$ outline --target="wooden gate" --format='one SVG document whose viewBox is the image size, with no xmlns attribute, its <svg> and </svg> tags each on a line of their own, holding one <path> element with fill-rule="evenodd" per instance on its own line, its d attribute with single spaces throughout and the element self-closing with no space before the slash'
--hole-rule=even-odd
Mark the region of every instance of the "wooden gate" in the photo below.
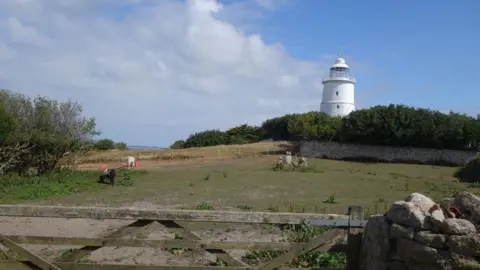
<svg viewBox="0 0 480 270">
<path fill-rule="evenodd" d="M 299 256 L 312 251 L 335 252 L 345 252 L 347 256 L 347 269 L 352 270 L 358 269 L 360 248 L 364 223 L 363 219 L 363 209 L 358 206 L 349 206 L 348 215 L 302 213 L 291 213 L 212 211 L 192 210 L 151 210 L 124 208 L 81 207 L 50 206 L 10 205 L 0 205 L 0 216 L 84 219 L 92 219 L 103 220 L 107 219 L 132 220 L 130 224 L 103 238 L 94 238 L 3 235 L 0 227 L 0 244 L 17 254 L 20 259 L 0 261 L 0 269 L 91 270 L 105 270 L 109 269 L 124 270 L 128 269 L 137 270 L 167 269 L 174 270 L 204 270 L 221 268 L 227 270 L 247 270 L 251 269 L 262 270 L 287 269 L 284 265 Z M 334 226 L 323 234 L 304 243 L 266 242 L 243 242 L 209 241 L 203 239 L 189 227 L 192 222 L 244 223 L 257 224 L 304 224 L 314 226 Z M 225 266 L 120 265 L 114 264 L 79 263 L 79 261 L 94 251 L 106 246 L 115 247 L 125 246 L 132 247 L 173 248 L 181 248 L 195 250 L 202 249 L 216 256 L 219 260 L 223 261 Z M 184 230 L 185 239 L 179 240 L 157 240 L 121 239 L 125 236 L 153 222 L 157 222 L 169 228 L 180 228 Z M 287 250 L 282 254 L 259 266 L 251 266 L 237 258 L 232 257 L 225 251 L 231 249 L 260 250 Z M 19 244 L 66 245 L 83 246 L 51 262 L 24 248 Z M 347 244 L 340 244 L 332 243 L 332 239 L 346 234 L 348 240 Z"/>
</svg>

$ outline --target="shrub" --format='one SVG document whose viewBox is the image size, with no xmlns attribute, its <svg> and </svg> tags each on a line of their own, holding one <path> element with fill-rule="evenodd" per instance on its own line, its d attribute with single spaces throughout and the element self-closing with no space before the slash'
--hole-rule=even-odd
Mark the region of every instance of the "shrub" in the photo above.
<svg viewBox="0 0 480 270">
<path fill-rule="evenodd" d="M 170 147 L 172 149 L 181 149 L 185 148 L 185 141 L 183 140 L 178 140 L 174 142 Z"/>
<path fill-rule="evenodd" d="M 200 132 L 196 133 L 189 136 L 185 142 L 185 148 L 198 147 L 203 147 L 219 145 L 227 145 L 229 142 L 229 137 L 226 132 L 224 132 L 217 130 L 206 130 L 208 131 Z"/>
<path fill-rule="evenodd" d="M 101 139 L 95 142 L 94 147 L 97 150 L 108 150 L 115 149 L 116 147 L 115 143 L 113 140 L 104 138 L 106 139 Z"/>
<path fill-rule="evenodd" d="M 0 135 L 0 174 L 15 172 L 24 175 L 30 167 L 35 167 L 39 174 L 47 173 L 53 170 L 62 158 L 69 164 L 73 157 L 85 154 L 90 148 L 93 136 L 100 135 L 96 129 L 95 119 L 82 117 L 82 106 L 77 103 L 70 101 L 61 102 L 40 96 L 32 100 L 24 95 L 5 90 L 0 90 L 0 127 L 2 131 Z"/>
<path fill-rule="evenodd" d="M 197 147 L 228 144 L 239 144 L 256 142 L 265 139 L 296 141 L 308 140 L 332 141 L 365 144 L 432 148 L 443 149 L 468 150 L 477 149 L 480 145 L 480 117 L 475 118 L 462 114 L 451 112 L 447 114 L 429 109 L 416 108 L 403 105 L 392 105 L 386 106 L 375 106 L 371 108 L 358 110 L 343 118 L 337 117 L 332 117 L 320 112 L 310 112 L 299 114 L 291 114 L 266 120 L 260 127 L 241 125 L 230 129 L 225 132 L 214 130 L 196 133 L 188 138 L 184 147 Z"/>
<path fill-rule="evenodd" d="M 456 171 L 454 175 L 461 182 L 467 183 L 471 183 L 480 182 L 480 155 L 476 155 L 478 156 L 473 157 L 461 168 Z"/>
<path fill-rule="evenodd" d="M 119 142 L 115 143 L 115 148 L 119 150 L 128 150 L 128 147 L 126 143 L 122 142 Z"/>
</svg>

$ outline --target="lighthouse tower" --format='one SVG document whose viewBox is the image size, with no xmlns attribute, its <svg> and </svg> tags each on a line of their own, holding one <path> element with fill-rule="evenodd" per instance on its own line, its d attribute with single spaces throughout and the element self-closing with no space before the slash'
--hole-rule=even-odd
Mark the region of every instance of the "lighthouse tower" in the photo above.
<svg viewBox="0 0 480 270">
<path fill-rule="evenodd" d="M 349 75 L 350 70 L 348 65 L 345 63 L 345 59 L 338 57 L 330 69 L 330 75 L 323 79 L 323 90 L 322 101 L 320 107 L 320 111 L 332 116 L 346 116 L 355 109 L 354 100 L 354 89 L 356 81 L 354 78 Z"/>
</svg>

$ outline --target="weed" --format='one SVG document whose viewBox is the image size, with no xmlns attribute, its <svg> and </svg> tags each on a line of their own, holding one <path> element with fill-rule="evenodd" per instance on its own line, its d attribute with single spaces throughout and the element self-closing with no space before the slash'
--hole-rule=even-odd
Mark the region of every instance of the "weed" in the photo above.
<svg viewBox="0 0 480 270">
<path fill-rule="evenodd" d="M 238 209 L 246 211 L 249 211 L 253 209 L 253 207 L 246 205 L 241 205 L 237 206 Z"/>
<path fill-rule="evenodd" d="M 480 188 L 480 182 L 474 182 L 470 184 L 469 183 L 468 188 Z"/>
<path fill-rule="evenodd" d="M 186 251 L 190 251 L 189 249 L 179 248 L 167 248 L 167 250 L 173 254 L 182 254 Z M 176 233 L 174 235 L 174 240 L 184 240 L 184 239 L 183 235 Z"/>
<path fill-rule="evenodd" d="M 137 175 L 144 175 L 148 174 L 148 171 L 140 170 L 121 170 L 119 174 L 119 175 L 121 178 L 118 182 L 119 185 L 126 186 L 132 186 L 133 184 L 132 176 Z"/>
<path fill-rule="evenodd" d="M 292 165 L 285 166 L 283 163 L 274 163 L 272 166 L 272 171 L 279 172 L 292 172 L 311 173 L 325 173 L 323 172 L 325 171 L 316 169 L 317 168 L 313 166 L 307 167 L 295 167 Z"/>
<path fill-rule="evenodd" d="M 195 209 L 198 210 L 213 210 L 214 208 L 213 206 L 206 202 L 202 202 L 198 205 L 197 205 Z"/>
<path fill-rule="evenodd" d="M 273 212 L 278 212 L 279 211 L 278 206 L 274 206 L 270 205 L 267 209 L 268 211 Z"/>
<path fill-rule="evenodd" d="M 314 268 L 344 268 L 346 264 L 346 255 L 343 253 L 334 253 L 310 252 L 300 256 L 286 264 L 287 267 Z M 281 225 L 281 229 L 287 232 L 287 241 L 295 243 L 304 243 L 309 241 L 319 235 L 333 228 L 331 227 L 322 227 L 303 225 Z M 250 251 L 244 258 L 249 264 L 256 265 L 264 263 L 286 253 L 284 250 L 266 250 L 262 251 Z"/>
<path fill-rule="evenodd" d="M 334 204 L 338 203 L 338 200 L 337 202 L 334 194 L 330 195 L 324 202 L 324 203 L 329 204 Z"/>
<path fill-rule="evenodd" d="M 218 266 L 223 267 L 229 266 L 228 265 L 226 262 L 222 260 L 217 258 L 214 264 L 214 266 Z"/>
<path fill-rule="evenodd" d="M 9 250 L 0 250 L 0 260 L 18 260 L 19 258 L 19 256 L 15 253 Z"/>
</svg>

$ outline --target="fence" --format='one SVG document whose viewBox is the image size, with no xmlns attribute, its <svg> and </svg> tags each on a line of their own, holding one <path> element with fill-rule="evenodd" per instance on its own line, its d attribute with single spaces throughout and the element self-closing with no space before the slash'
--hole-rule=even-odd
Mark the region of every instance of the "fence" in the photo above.
<svg viewBox="0 0 480 270">
<path fill-rule="evenodd" d="M 0 269 L 99 270 L 115 269 L 122 270 L 130 269 L 141 270 L 161 269 L 178 270 L 244 270 L 303 269 L 301 268 L 287 268 L 283 265 L 304 254 L 312 251 L 335 252 L 345 252 L 347 256 L 347 269 L 352 270 L 358 269 L 360 251 L 364 226 L 362 206 L 349 206 L 348 215 L 304 213 L 239 212 L 223 211 L 182 210 L 152 210 L 121 208 L 81 207 L 14 205 L 0 205 L 0 216 L 11 217 L 27 217 L 85 219 L 92 219 L 103 220 L 107 219 L 128 220 L 132 223 L 103 238 L 53 237 L 47 236 L 3 235 L 0 228 L 0 244 L 17 254 L 21 259 L 0 261 Z M 266 242 L 212 241 L 201 239 L 199 235 L 193 231 L 190 224 L 195 222 L 220 223 L 279 224 L 305 224 L 315 226 L 334 226 L 323 234 L 304 243 Z M 182 266 L 160 265 L 134 265 L 79 263 L 79 261 L 94 251 L 107 246 L 122 247 L 181 248 L 196 250 L 202 249 L 214 255 L 220 260 L 224 261 L 227 266 Z M 186 236 L 184 240 L 133 240 L 121 238 L 154 222 L 158 222 L 168 228 L 183 229 Z M 271 250 L 289 250 L 283 254 L 261 265 L 253 267 L 242 261 L 233 257 L 223 250 L 230 249 Z M 63 255 L 51 262 L 24 248 L 21 244 L 64 245 L 84 246 Z M 347 233 L 347 244 L 334 244 L 332 240 Z"/>
</svg>

